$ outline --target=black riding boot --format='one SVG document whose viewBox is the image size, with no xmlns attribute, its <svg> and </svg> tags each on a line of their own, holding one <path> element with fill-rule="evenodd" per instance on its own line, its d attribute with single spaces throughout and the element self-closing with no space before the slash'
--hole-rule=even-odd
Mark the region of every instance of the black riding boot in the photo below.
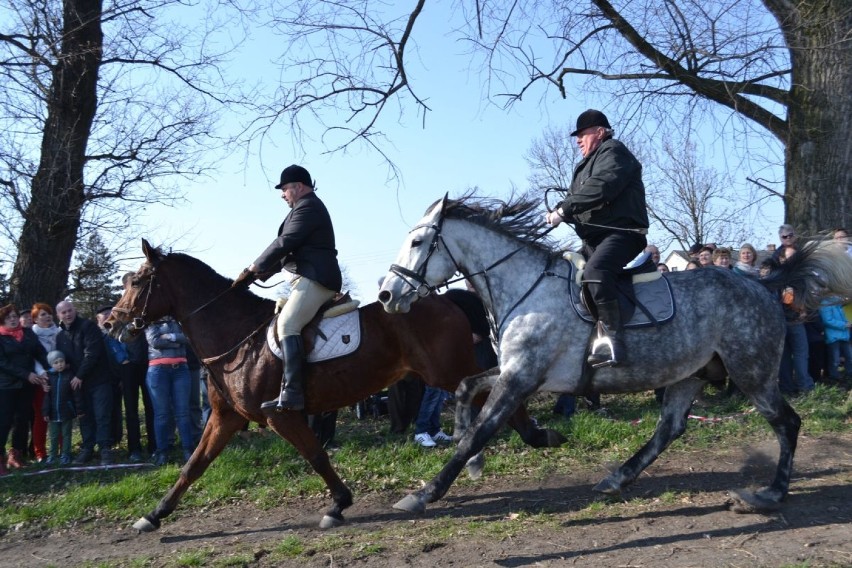
<svg viewBox="0 0 852 568">
<path fill-rule="evenodd" d="M 304 364 L 305 360 L 301 335 L 285 336 L 281 342 L 284 362 L 284 368 L 281 393 L 277 399 L 265 402 L 261 405 L 261 409 L 273 409 L 278 412 L 289 410 L 302 410 L 304 406 Z"/>
<path fill-rule="evenodd" d="M 592 350 L 586 361 L 595 368 L 625 364 L 626 358 L 626 350 L 623 340 L 623 329 L 618 300 L 597 303 L 598 317 L 598 335 L 593 343 Z"/>
</svg>

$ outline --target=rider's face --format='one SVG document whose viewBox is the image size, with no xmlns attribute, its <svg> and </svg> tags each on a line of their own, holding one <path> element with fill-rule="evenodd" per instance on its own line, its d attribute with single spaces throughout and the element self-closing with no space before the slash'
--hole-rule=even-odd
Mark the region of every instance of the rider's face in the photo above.
<svg viewBox="0 0 852 568">
<path fill-rule="evenodd" d="M 288 204 L 290 208 L 294 207 L 296 202 L 306 193 L 304 189 L 306 186 L 298 182 L 291 183 L 288 183 L 281 187 L 282 197 Z"/>
<path fill-rule="evenodd" d="M 603 140 L 605 132 L 605 128 L 595 126 L 583 130 L 577 134 L 577 144 L 583 157 L 586 157 L 596 150 Z"/>
</svg>

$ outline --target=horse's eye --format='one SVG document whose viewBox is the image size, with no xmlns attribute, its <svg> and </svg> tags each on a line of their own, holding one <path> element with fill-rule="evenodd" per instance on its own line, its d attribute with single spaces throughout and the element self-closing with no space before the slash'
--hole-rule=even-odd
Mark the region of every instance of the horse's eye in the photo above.
<svg viewBox="0 0 852 568">
<path fill-rule="evenodd" d="M 423 241 L 420 239 L 414 239 L 411 244 L 411 248 L 415 248 L 419 247 L 422 243 Z"/>
</svg>

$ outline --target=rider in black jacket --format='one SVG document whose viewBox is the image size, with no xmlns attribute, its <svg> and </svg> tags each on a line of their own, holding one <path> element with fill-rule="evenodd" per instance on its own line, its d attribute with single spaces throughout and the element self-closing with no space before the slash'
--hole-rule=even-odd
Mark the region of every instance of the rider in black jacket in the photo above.
<svg viewBox="0 0 852 568">
<path fill-rule="evenodd" d="M 337 260 L 334 231 L 330 216 L 325 206 L 314 192 L 314 184 L 307 170 L 295 164 L 283 169 L 279 184 L 274 187 L 281 191 L 291 210 L 280 227 L 278 235 L 260 256 L 233 282 L 235 287 L 248 286 L 254 279 L 270 275 L 284 269 L 296 275 L 291 285 L 291 293 L 278 318 L 278 333 L 284 358 L 284 374 L 279 398 L 262 403 L 262 408 L 271 408 L 278 411 L 304 409 L 304 353 L 301 336 L 302 328 L 309 323 L 321 306 L 341 291 L 342 277 Z"/>
<path fill-rule="evenodd" d="M 595 303 L 598 320 L 604 324 L 612 347 L 590 353 L 588 360 L 592 366 L 614 366 L 625 362 L 626 356 L 622 335 L 623 329 L 617 297 L 616 279 L 623 267 L 644 250 L 649 223 L 642 179 L 642 166 L 624 144 L 613 138 L 613 132 L 607 118 L 601 111 L 589 109 L 578 117 L 576 130 L 570 134 L 575 137 L 584 159 L 576 166 L 568 196 L 547 217 L 547 222 L 556 227 L 564 220 L 574 224 L 578 235 L 583 241 L 583 254 L 587 261 L 582 279 Z"/>
</svg>

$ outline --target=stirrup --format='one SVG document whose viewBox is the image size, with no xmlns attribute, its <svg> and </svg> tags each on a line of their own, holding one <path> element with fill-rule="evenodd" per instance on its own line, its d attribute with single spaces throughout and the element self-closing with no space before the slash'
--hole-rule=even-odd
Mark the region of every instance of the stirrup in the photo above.
<svg viewBox="0 0 852 568">
<path fill-rule="evenodd" d="M 594 368 L 610 367 L 618 365 L 618 361 L 613 358 L 614 350 L 613 343 L 611 337 L 604 335 L 595 339 L 592 345 L 591 352 L 587 359 L 590 365 Z M 598 353 L 604 349 L 608 350 L 609 354 L 609 358 L 605 360 L 599 359 L 604 356 L 604 353 Z"/>
<path fill-rule="evenodd" d="M 609 330 L 603 322 L 599 321 L 596 324 L 596 337 L 593 342 L 587 360 L 588 364 L 595 369 L 599 368 L 616 366 L 619 362 L 615 359 L 615 349 L 612 338 L 609 334 Z"/>
</svg>

